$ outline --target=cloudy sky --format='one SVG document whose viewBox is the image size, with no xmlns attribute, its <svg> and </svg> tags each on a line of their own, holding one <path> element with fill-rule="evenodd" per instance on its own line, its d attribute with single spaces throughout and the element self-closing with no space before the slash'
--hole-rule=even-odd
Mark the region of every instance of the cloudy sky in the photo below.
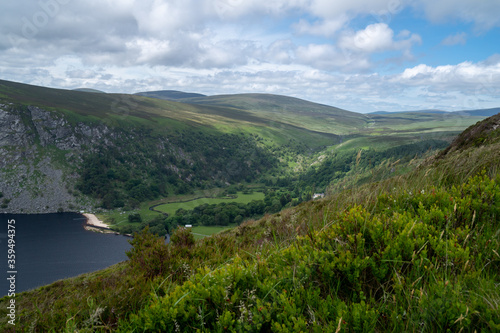
<svg viewBox="0 0 500 333">
<path fill-rule="evenodd" d="M 132 93 L 141 91 L 170 89 L 209 94 L 246 93 L 259 92 L 288 95 L 359 112 L 433 109 L 455 110 L 500 107 L 500 0 L 490 0 L 193 0 L 18 0 L 0 2 L 0 79 L 66 89 L 88 87 L 110 92 Z"/>
</svg>

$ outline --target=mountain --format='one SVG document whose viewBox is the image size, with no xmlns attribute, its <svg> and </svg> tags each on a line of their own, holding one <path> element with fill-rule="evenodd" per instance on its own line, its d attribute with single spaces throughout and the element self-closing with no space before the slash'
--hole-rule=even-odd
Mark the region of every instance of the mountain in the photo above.
<svg viewBox="0 0 500 333">
<path fill-rule="evenodd" d="M 344 134 L 356 129 L 364 128 L 369 123 L 369 119 L 365 115 L 325 105 L 314 103 L 300 99 L 286 96 L 267 94 L 234 94 L 232 95 L 220 95 L 192 98 L 181 100 L 185 103 L 199 105 L 236 108 L 276 122 L 281 122 L 300 127 L 307 126 L 307 128 L 320 132 L 336 134 Z"/>
<path fill-rule="evenodd" d="M 460 114 L 468 116 L 478 116 L 489 117 L 500 113 L 500 108 L 491 108 L 489 109 L 480 109 L 468 110 L 454 111 L 432 110 L 425 110 L 403 111 L 379 111 L 368 113 L 371 115 L 384 115 L 388 114 L 411 113 L 419 113 L 442 114 Z"/>
<path fill-rule="evenodd" d="M 283 159 L 293 160 L 300 156 L 306 156 L 339 142 L 339 136 L 332 130 L 325 132 L 317 131 L 315 126 L 296 124 L 269 117 L 265 113 L 228 106 L 189 104 L 124 94 L 91 94 L 86 92 L 47 88 L 5 81 L 0 81 L 0 171 L 0 189 L 4 202 L 1 211 L 26 213 L 85 210 L 101 205 L 106 208 L 124 207 L 130 209 L 145 201 L 174 194 L 182 194 L 204 187 L 217 187 L 227 183 L 246 181 L 257 181 L 281 168 L 287 168 Z M 337 117 L 338 126 L 355 129 L 350 118 Z M 303 107 L 318 108 L 314 103 L 302 102 Z"/>
<path fill-rule="evenodd" d="M 461 130 L 485 117 L 465 115 L 439 115 L 416 113 L 381 115 L 365 115 L 291 97 L 265 94 L 241 94 L 184 98 L 178 101 L 123 94 L 97 94 L 79 91 L 47 88 L 0 80 L 0 191 L 4 198 L 0 211 L 32 213 L 39 212 L 72 211 L 97 207 L 134 209 L 142 203 L 169 196 L 190 193 L 205 188 L 221 187 L 242 182 L 271 184 L 279 178 L 294 177 L 299 173 L 333 160 L 332 152 L 345 154 L 346 162 L 359 149 L 377 149 L 377 162 L 398 146 L 412 147 L 408 153 L 442 146 L 443 141 L 451 141 Z M 315 185 L 311 175 L 309 183 L 296 191 L 297 198 L 307 197 Z M 328 184 L 328 167 L 322 177 L 321 188 Z"/>
<path fill-rule="evenodd" d="M 488 117 L 493 116 L 499 113 L 500 113 L 500 108 L 492 108 L 488 109 L 483 109 L 469 110 L 459 111 L 473 116 L 483 116 Z"/>
<path fill-rule="evenodd" d="M 442 157 L 455 151 L 463 151 L 472 147 L 480 147 L 484 145 L 491 146 L 500 142 L 500 131 L 497 130 L 500 128 L 500 112 L 468 128 L 457 137 L 453 141 L 440 155 Z"/>
<path fill-rule="evenodd" d="M 96 90 L 97 89 L 85 88 L 76 88 L 78 89 L 74 89 L 74 91 L 86 92 L 93 93 L 105 93 L 104 91 Z"/>
<path fill-rule="evenodd" d="M 430 109 L 428 110 L 422 110 L 404 111 L 377 111 L 369 113 L 370 114 L 374 115 L 381 114 L 401 113 L 409 112 L 420 113 L 429 113 L 440 114 L 447 113 L 447 111 Z"/>
<path fill-rule="evenodd" d="M 321 200 L 305 202 L 298 206 L 255 220 L 248 220 L 235 228 L 196 242 L 188 229 L 179 228 L 171 235 L 171 244 L 146 232 L 135 235 L 130 260 L 101 271 L 64 280 L 16 296 L 17 316 L 16 331 L 49 331 L 54 328 L 72 331 L 160 332 L 165 331 L 323 331 L 498 331 L 500 327 L 498 311 L 500 267 L 500 240 L 498 215 L 500 211 L 500 130 L 498 117 L 493 117 L 470 127 L 454 141 L 446 152 L 430 157 L 410 173 L 348 189 Z M 15 329 L 7 324 L 10 298 L 4 297 L 0 302 L 0 326 L 8 333 Z"/>
<path fill-rule="evenodd" d="M 170 90 L 164 90 L 160 91 L 156 91 L 140 92 L 135 94 L 137 95 L 154 98 L 168 100 L 172 100 L 174 101 L 189 98 L 204 97 L 205 95 L 197 93 L 188 93 L 180 91 Z"/>
</svg>

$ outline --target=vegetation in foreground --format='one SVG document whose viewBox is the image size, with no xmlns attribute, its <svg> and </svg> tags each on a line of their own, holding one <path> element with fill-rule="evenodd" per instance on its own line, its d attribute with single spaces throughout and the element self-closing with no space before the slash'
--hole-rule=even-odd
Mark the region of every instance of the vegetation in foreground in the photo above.
<svg viewBox="0 0 500 333">
<path fill-rule="evenodd" d="M 155 264 L 145 265 L 147 248 L 138 237 L 132 262 L 149 274 L 156 272 L 168 282 L 159 287 L 161 296 L 152 296 L 142 310 L 119 323 L 119 331 L 127 332 L 136 331 L 150 332 L 183 330 L 296 332 L 301 331 L 382 331 L 386 330 L 423 331 L 496 330 L 500 327 L 498 303 L 500 296 L 498 289 L 500 265 L 500 257 L 497 252 L 500 208 L 500 176 L 493 179 L 479 174 L 463 185 L 449 189 L 433 188 L 414 193 L 380 194 L 372 204 L 331 211 L 327 207 L 315 206 L 322 213 L 324 228 L 313 230 L 311 224 L 293 223 L 293 216 L 281 217 L 278 228 L 309 228 L 304 235 L 286 243 L 281 243 L 271 225 L 266 224 L 264 229 L 272 234 L 262 239 L 272 244 L 271 248 L 246 258 L 237 255 L 221 266 L 203 265 L 190 274 L 184 283 L 174 285 L 168 269 L 160 269 L 169 265 L 168 253 L 163 262 L 159 258 Z M 167 254 L 170 248 L 158 242 Z M 190 245 L 186 242 L 186 255 L 190 253 Z"/>
<path fill-rule="evenodd" d="M 180 227 L 172 236 L 170 245 L 147 232 L 135 235 L 129 261 L 106 270 L 66 280 L 17 296 L 18 320 L 16 331 L 45 332 L 49 331 L 84 332 L 100 331 L 143 332 L 174 331 L 319 331 L 344 332 L 383 331 L 500 331 L 500 253 L 500 176 L 498 172 L 500 144 L 498 131 L 494 125 L 491 130 L 474 134 L 478 140 L 467 141 L 462 135 L 442 157 L 432 159 L 410 174 L 348 190 L 321 201 L 308 202 L 257 221 L 248 221 L 236 228 L 195 242 L 189 230 Z M 1 324 L 5 331 L 14 331 L 5 321 L 6 297 L 0 303 Z"/>
</svg>

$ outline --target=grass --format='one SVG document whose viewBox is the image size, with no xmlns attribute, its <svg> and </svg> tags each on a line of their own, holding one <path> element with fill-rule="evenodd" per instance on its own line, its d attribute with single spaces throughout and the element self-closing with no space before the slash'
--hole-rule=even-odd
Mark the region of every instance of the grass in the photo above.
<svg viewBox="0 0 500 333">
<path fill-rule="evenodd" d="M 179 209 L 189 210 L 193 209 L 198 206 L 205 204 L 233 203 L 248 203 L 254 200 L 263 200 L 265 195 L 261 192 L 254 192 L 250 194 L 243 194 L 242 192 L 238 192 L 236 198 L 212 198 L 208 197 L 196 199 L 188 201 L 180 202 L 173 202 L 155 207 L 156 210 L 166 213 L 170 215 L 175 215 L 175 212 Z"/>
<path fill-rule="evenodd" d="M 264 193 L 255 191 L 249 195 L 239 191 L 236 198 L 219 198 L 215 196 L 222 194 L 223 189 L 215 188 L 210 190 L 198 191 L 192 194 L 186 195 L 174 196 L 154 201 L 142 203 L 139 209 L 129 211 L 115 210 L 97 213 L 96 216 L 101 220 L 108 224 L 111 228 L 116 227 L 124 227 L 132 224 L 128 220 L 128 215 L 139 213 L 144 221 L 150 221 L 162 213 L 174 215 L 177 210 L 181 208 L 187 210 L 192 209 L 200 205 L 205 204 L 232 203 L 230 202 L 243 203 L 248 203 L 254 200 L 260 200 L 264 199 Z"/>
<path fill-rule="evenodd" d="M 226 230 L 236 227 L 238 225 L 230 225 L 228 226 L 196 226 L 191 228 L 193 234 L 195 239 L 198 240 L 212 235 L 220 232 Z"/>
<path fill-rule="evenodd" d="M 122 127 L 144 125 L 158 131 L 188 129 L 208 131 L 219 131 L 228 133 L 243 132 L 253 134 L 257 133 L 262 137 L 269 140 L 275 145 L 286 145 L 292 139 L 316 150 L 337 144 L 339 140 L 337 136 L 357 134 L 363 136 L 382 135 L 404 136 L 410 134 L 417 135 L 425 133 L 461 131 L 470 125 L 486 117 L 469 117 L 452 113 L 444 114 L 407 113 L 368 116 L 351 112 L 290 97 L 264 94 L 249 94 L 214 96 L 182 100 L 187 103 L 174 102 L 135 95 L 113 94 L 102 94 L 38 87 L 0 80 L 0 92 L 9 101 L 39 106 L 64 113 L 71 123 L 106 123 L 110 125 Z"/>
</svg>

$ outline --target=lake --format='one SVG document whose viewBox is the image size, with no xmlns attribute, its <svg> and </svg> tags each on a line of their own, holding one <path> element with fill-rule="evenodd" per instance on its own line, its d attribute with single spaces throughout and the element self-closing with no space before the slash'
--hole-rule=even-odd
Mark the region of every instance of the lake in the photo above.
<svg viewBox="0 0 500 333">
<path fill-rule="evenodd" d="M 131 246 L 127 241 L 131 239 L 125 236 L 92 232 L 84 229 L 86 218 L 80 214 L 72 213 L 63 213 L 61 214 L 40 214 L 32 215 L 0 214 L 0 224 L 2 228 L 0 232 L 0 267 L 4 267 L 0 287 L 0 296 L 7 295 L 9 290 L 8 271 L 12 271 L 8 266 L 8 247 L 7 226 L 9 220 L 15 219 L 15 257 L 16 293 L 42 286 L 64 278 L 71 277 L 105 268 L 128 259 L 125 253 Z"/>
</svg>

